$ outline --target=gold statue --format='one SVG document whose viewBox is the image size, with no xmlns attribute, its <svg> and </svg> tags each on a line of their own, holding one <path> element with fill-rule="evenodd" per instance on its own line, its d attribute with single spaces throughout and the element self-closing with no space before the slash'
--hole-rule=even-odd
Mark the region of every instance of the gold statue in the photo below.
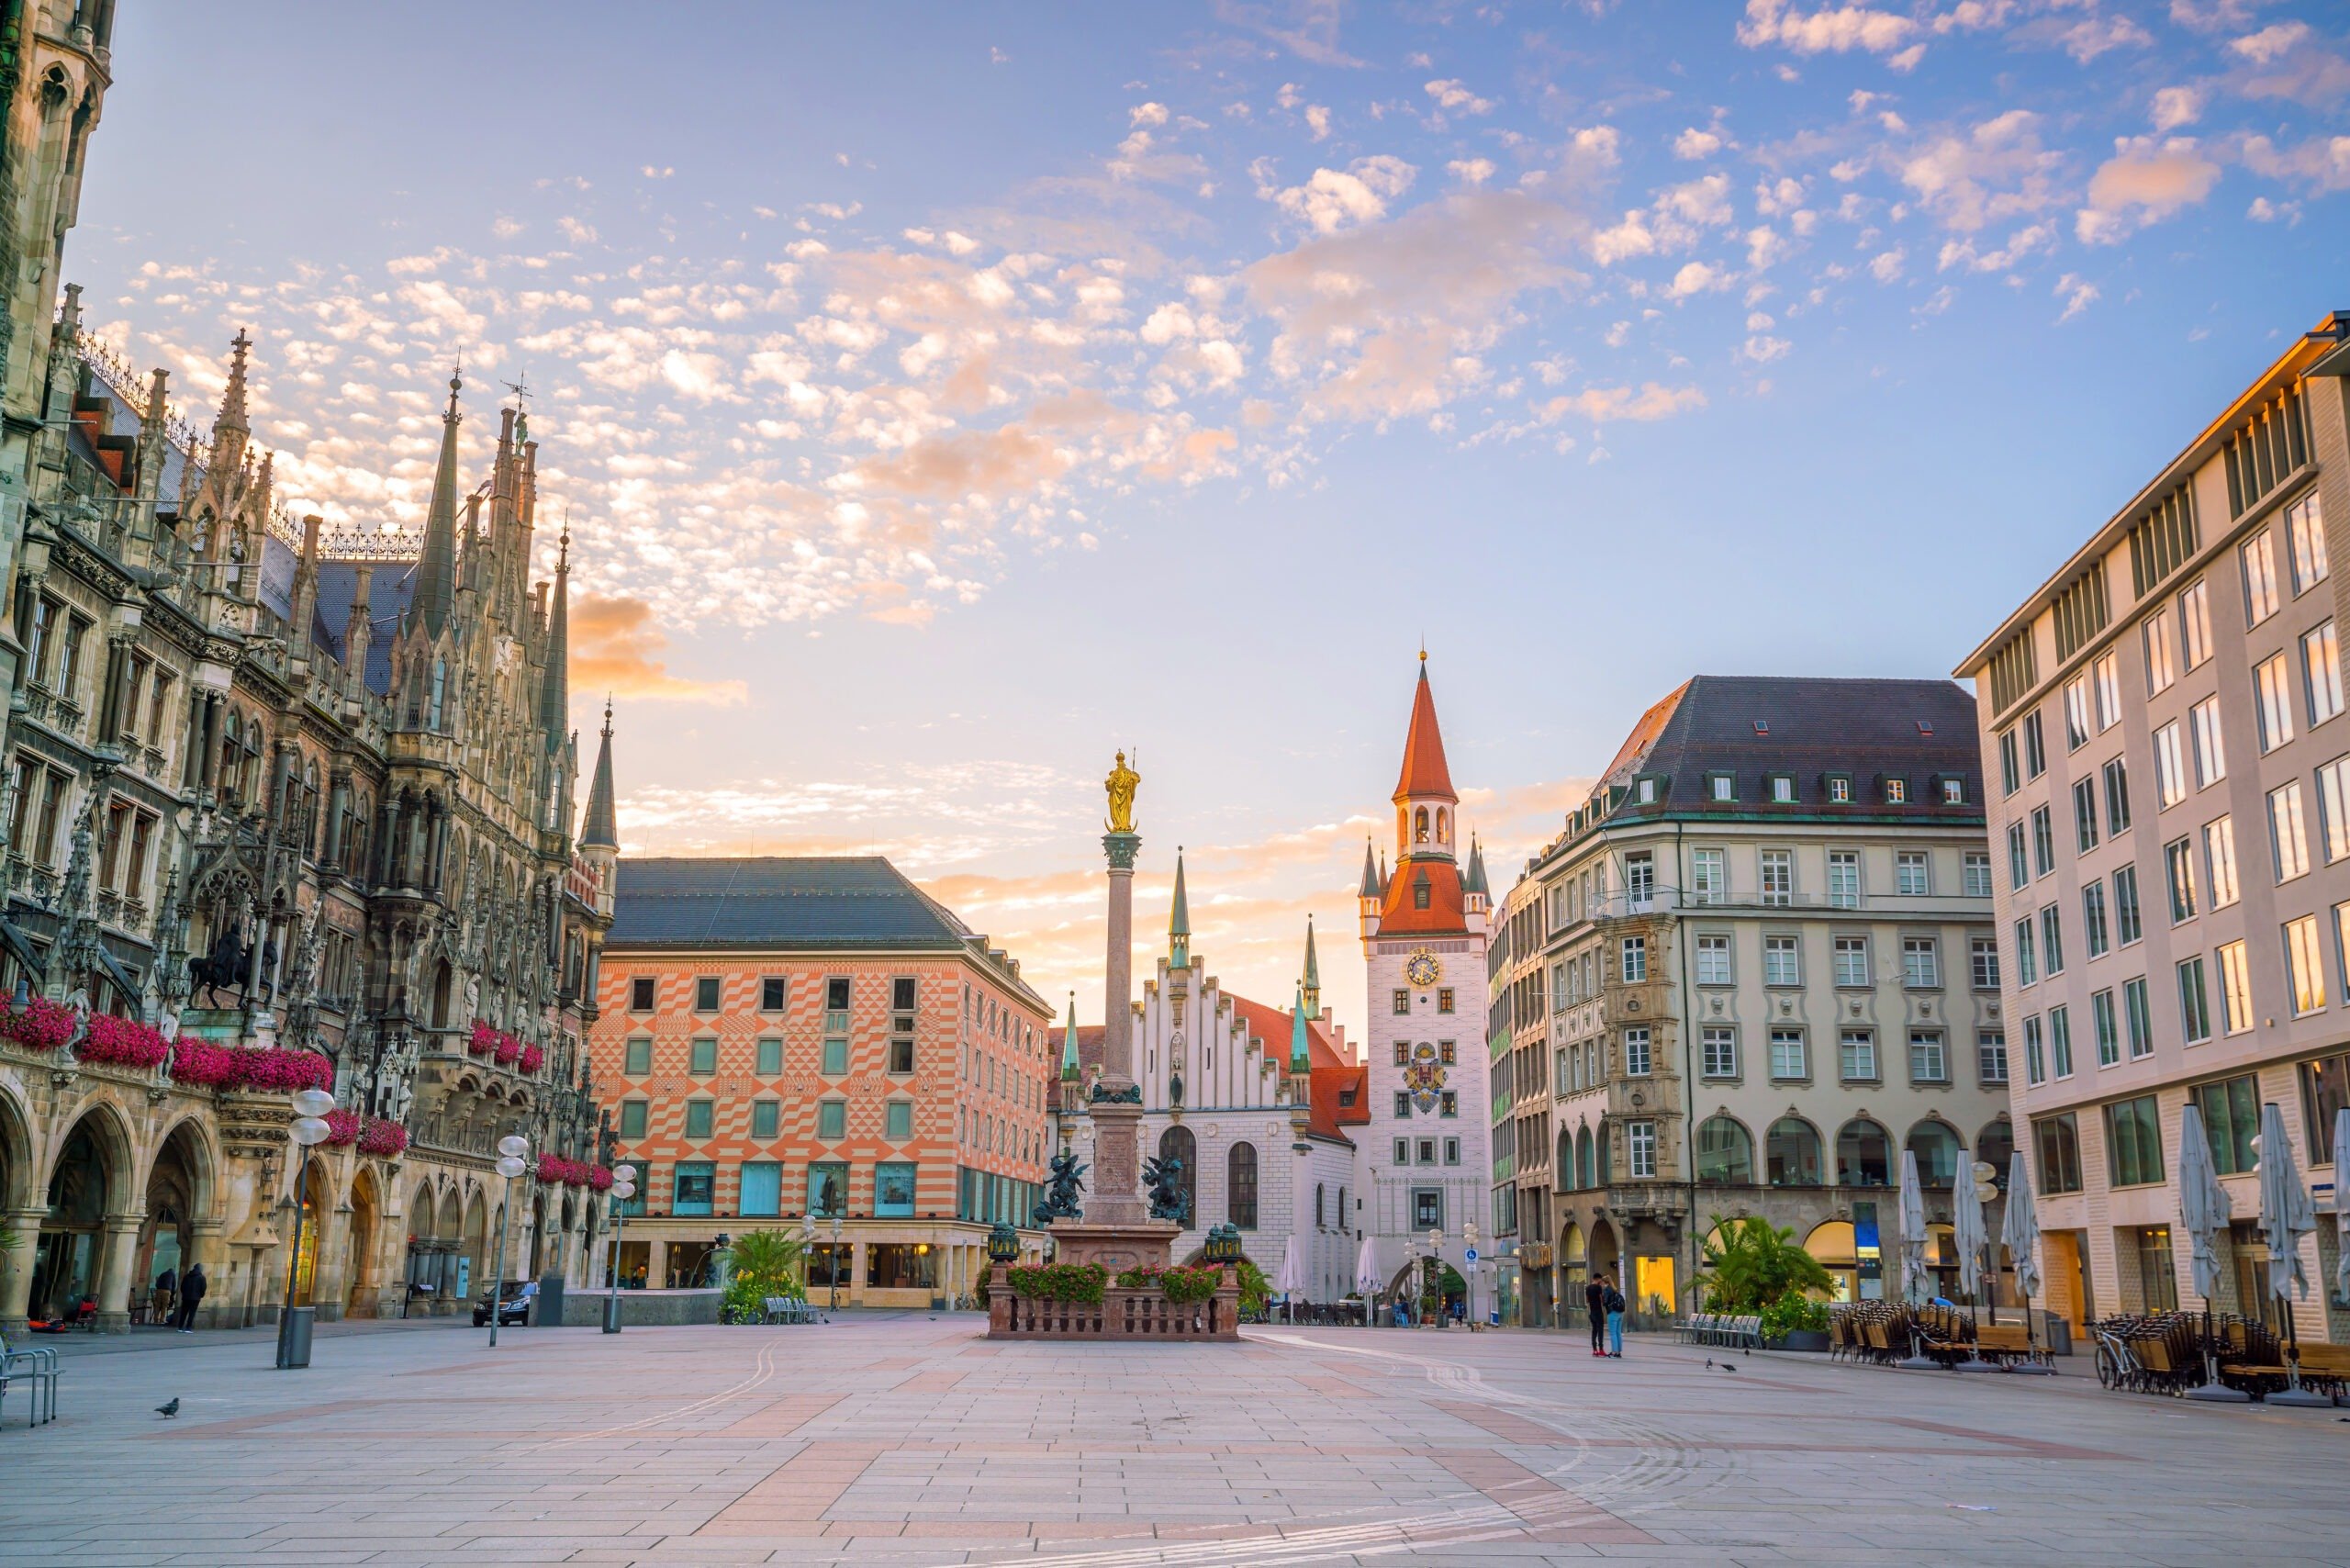
<svg viewBox="0 0 2350 1568">
<path fill-rule="evenodd" d="M 1134 833 L 1133 804 L 1140 776 L 1126 766 L 1126 754 L 1122 750 L 1117 753 L 1115 765 L 1105 780 L 1105 790 L 1109 801 L 1110 817 L 1107 825 L 1109 832 L 1123 834 Z"/>
</svg>

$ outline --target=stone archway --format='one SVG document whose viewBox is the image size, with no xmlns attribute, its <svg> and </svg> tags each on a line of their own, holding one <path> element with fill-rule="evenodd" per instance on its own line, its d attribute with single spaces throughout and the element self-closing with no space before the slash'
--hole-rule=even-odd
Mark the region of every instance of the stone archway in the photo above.
<svg viewBox="0 0 2350 1568">
<path fill-rule="evenodd" d="M 379 1270 L 380 1197 L 373 1170 L 364 1165 L 354 1177 L 351 1190 L 343 1275 L 345 1282 L 344 1316 L 369 1319 L 377 1316 L 381 1284 Z"/>
<path fill-rule="evenodd" d="M 50 1170 L 37 1252 L 29 1285 L 28 1314 L 35 1319 L 95 1314 L 101 1327 L 116 1331 L 127 1327 L 132 1258 L 140 1225 L 129 1197 L 134 1146 L 119 1111 L 102 1101 L 83 1113 L 60 1141 Z"/>
<path fill-rule="evenodd" d="M 176 1302 L 182 1278 L 197 1260 L 196 1225 L 211 1215 L 216 1162 L 200 1124 L 191 1118 L 174 1125 L 156 1152 L 146 1181 L 144 1212 L 132 1273 L 133 1302 L 146 1308 L 149 1321 L 162 1321 Z M 168 1271 L 173 1282 L 167 1288 L 159 1283 Z"/>
<path fill-rule="evenodd" d="M 18 1332 L 24 1325 L 32 1273 L 36 1266 L 45 1205 L 29 1121 L 11 1088 L 0 1085 L 0 1216 L 12 1238 L 0 1259 L 0 1328 Z"/>
<path fill-rule="evenodd" d="M 1620 1291 L 1624 1286 L 1621 1272 L 1620 1240 L 1611 1222 L 1602 1219 L 1594 1222 L 1587 1247 L 1589 1278 L 1595 1279 L 1605 1276 L 1614 1279 Z M 1625 1294 L 1628 1303 L 1631 1298 L 1631 1293 L 1626 1289 Z"/>
<path fill-rule="evenodd" d="M 461 1251 L 468 1260 L 468 1296 L 477 1295 L 486 1289 L 493 1288 L 489 1271 L 491 1264 L 487 1201 L 480 1188 L 470 1189 L 466 1198 Z"/>
</svg>

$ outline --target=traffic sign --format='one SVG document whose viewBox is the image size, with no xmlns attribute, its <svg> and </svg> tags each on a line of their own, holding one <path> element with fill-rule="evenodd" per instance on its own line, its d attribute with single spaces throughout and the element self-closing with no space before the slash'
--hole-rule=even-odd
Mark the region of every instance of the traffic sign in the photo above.
<svg viewBox="0 0 2350 1568">
<path fill-rule="evenodd" d="M 1474 1264 L 1478 1260 L 1478 1253 L 1475 1248 L 1472 1247 L 1465 1249 L 1465 1260 L 1470 1264 Z"/>
</svg>

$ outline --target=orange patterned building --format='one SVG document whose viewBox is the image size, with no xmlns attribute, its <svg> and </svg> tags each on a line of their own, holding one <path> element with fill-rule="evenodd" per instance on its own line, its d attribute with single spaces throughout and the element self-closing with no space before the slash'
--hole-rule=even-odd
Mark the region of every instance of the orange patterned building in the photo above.
<svg viewBox="0 0 2350 1568">
<path fill-rule="evenodd" d="M 631 859 L 619 866 L 613 931 L 604 948 L 591 1052 L 594 1077 L 624 1159 L 643 1172 L 617 1265 L 623 1284 L 699 1285 L 720 1238 L 763 1227 L 793 1230 L 812 1245 L 811 1294 L 872 1305 L 922 1306 L 957 1300 L 984 1271 L 987 1230 L 999 1218 L 1026 1227 L 1044 1174 L 1054 1058 L 1048 1005 L 1019 979 L 1018 964 L 917 889 L 882 857 Z"/>
</svg>

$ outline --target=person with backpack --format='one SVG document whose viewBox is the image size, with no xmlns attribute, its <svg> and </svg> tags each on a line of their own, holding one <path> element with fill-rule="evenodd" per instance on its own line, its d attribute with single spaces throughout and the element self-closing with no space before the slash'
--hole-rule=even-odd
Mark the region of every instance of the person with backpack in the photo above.
<svg viewBox="0 0 2350 1568">
<path fill-rule="evenodd" d="M 1605 1355 L 1606 1275 L 1595 1275 L 1587 1283 L 1584 1291 L 1590 1331 L 1591 1353 L 1595 1358 Z"/>
<path fill-rule="evenodd" d="M 1623 1329 L 1623 1319 L 1626 1307 L 1625 1298 L 1610 1279 L 1604 1302 L 1608 1339 L 1607 1355 L 1615 1359 L 1622 1359 Z"/>
<path fill-rule="evenodd" d="M 190 1267 L 181 1279 L 179 1305 L 173 1327 L 181 1333 L 193 1332 L 194 1318 L 209 1286 L 200 1262 Z"/>
</svg>

